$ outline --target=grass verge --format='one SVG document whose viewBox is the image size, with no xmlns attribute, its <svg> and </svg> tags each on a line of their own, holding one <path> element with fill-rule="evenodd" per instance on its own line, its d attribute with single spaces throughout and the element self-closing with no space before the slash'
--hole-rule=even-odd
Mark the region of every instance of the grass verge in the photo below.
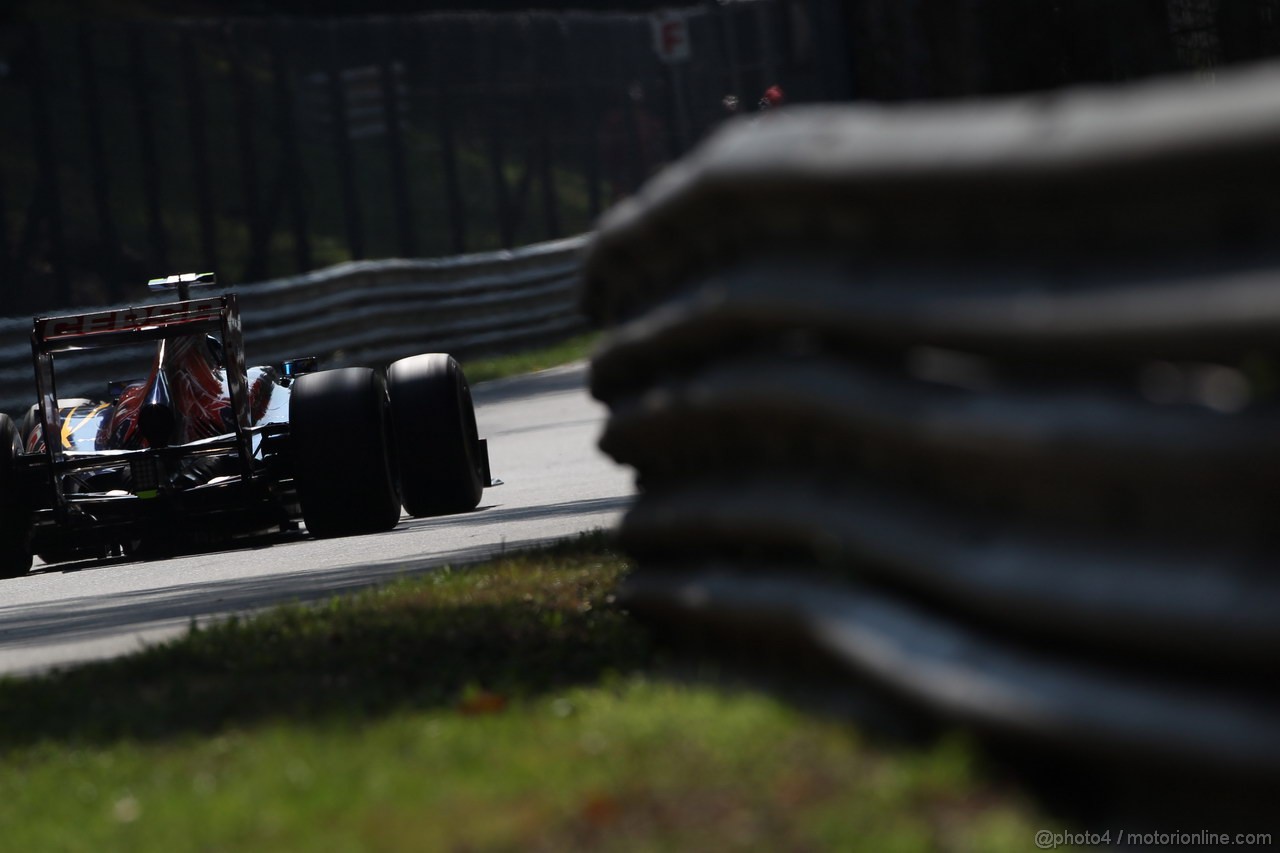
<svg viewBox="0 0 1280 853">
<path fill-rule="evenodd" d="M 571 338 L 565 341 L 544 347 L 511 354 L 468 359 L 462 364 L 469 382 L 473 383 L 542 370 L 587 358 L 591 353 L 600 337 L 600 332 L 589 332 Z"/>
<path fill-rule="evenodd" d="M 626 565 L 599 535 L 463 570 L 441 570 L 315 607 L 295 606 L 189 633 L 184 639 L 133 656 L 36 678 L 0 680 L 0 825 L 8 850 L 412 850 L 501 849 L 1028 850 L 1037 824 L 1025 803 L 980 778 L 970 748 L 954 740 L 923 749 L 869 744 L 850 726 L 806 715 L 764 694 L 665 680 L 648 637 L 612 600 Z"/>
</svg>

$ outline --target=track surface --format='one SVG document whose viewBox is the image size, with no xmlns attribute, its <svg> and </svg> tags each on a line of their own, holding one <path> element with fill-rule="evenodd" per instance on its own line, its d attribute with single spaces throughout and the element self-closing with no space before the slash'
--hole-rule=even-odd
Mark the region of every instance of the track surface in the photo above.
<svg viewBox="0 0 1280 853">
<path fill-rule="evenodd" d="M 0 673 L 24 673 L 130 652 L 143 644 L 182 634 L 193 619 L 204 620 L 284 602 L 321 598 L 407 573 L 480 558 L 616 523 L 634 493 L 631 473 L 608 460 L 596 448 L 605 410 L 585 394 L 585 365 L 572 366 L 474 387 L 480 433 L 489 439 L 492 471 L 506 485 L 485 490 L 479 510 L 465 515 L 419 520 L 405 517 L 391 533 L 321 541 L 298 534 L 235 550 L 149 562 L 84 563 L 35 567 L 27 577 L 0 581 Z"/>
</svg>

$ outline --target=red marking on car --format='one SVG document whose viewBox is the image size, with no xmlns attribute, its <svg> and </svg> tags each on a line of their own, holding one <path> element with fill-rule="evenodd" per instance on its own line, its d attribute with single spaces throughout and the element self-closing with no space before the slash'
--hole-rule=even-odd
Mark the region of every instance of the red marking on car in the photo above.
<svg viewBox="0 0 1280 853">
<path fill-rule="evenodd" d="M 221 298 L 210 298 L 182 303 L 172 303 L 126 308 L 73 316 L 42 318 L 37 321 L 37 334 L 43 341 L 149 328 L 157 328 L 206 321 L 218 316 L 221 309 Z"/>
</svg>

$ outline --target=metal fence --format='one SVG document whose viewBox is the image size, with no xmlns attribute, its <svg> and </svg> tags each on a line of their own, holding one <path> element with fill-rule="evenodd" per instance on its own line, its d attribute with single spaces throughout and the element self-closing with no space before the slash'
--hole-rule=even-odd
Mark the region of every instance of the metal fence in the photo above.
<svg viewBox="0 0 1280 853">
<path fill-rule="evenodd" d="M 848 0 L 846 5 L 850 64 L 858 96 L 885 99 L 940 98 L 1036 90 L 1089 81 L 1119 81 L 1188 69 L 1208 76 L 1221 66 L 1280 54 L 1280 5 L 1274 0 L 1072 0 L 1065 2 L 1021 2 L 1017 0 L 953 0 L 944 4 L 914 0 Z"/>
<path fill-rule="evenodd" d="M 601 447 L 637 469 L 642 492 L 620 535 L 640 565 L 628 583 L 627 605 L 675 638 L 759 669 L 773 666 L 837 696 L 869 682 L 931 714 L 1113 767 L 1200 767 L 1197 805 L 1225 800 L 1207 779 L 1280 776 L 1280 702 L 1272 678 L 1280 644 L 1275 508 L 1280 497 L 1280 204 L 1273 190 L 1280 133 L 1280 65 L 1231 74 L 980 104 L 802 109 L 727 129 L 605 219 L 587 262 L 588 311 L 596 322 L 621 324 L 593 363 L 592 391 L 612 409 Z"/>
<path fill-rule="evenodd" d="M 727 5 L 707 3 L 680 11 L 692 55 L 677 65 L 659 61 L 649 16 L 612 14 L 438 15 L 354 20 L 236 20 L 25 26 L 0 29 L 0 214 L 0 316 L 119 300 L 150 277 L 193 269 L 214 270 L 226 281 L 251 282 L 364 258 L 441 256 L 521 245 L 587 230 L 601 210 L 689 146 L 724 117 L 721 97 L 732 92 L 751 105 L 769 83 L 783 82 L 794 101 L 841 94 L 824 90 L 816 31 L 823 3 L 763 0 Z"/>
</svg>

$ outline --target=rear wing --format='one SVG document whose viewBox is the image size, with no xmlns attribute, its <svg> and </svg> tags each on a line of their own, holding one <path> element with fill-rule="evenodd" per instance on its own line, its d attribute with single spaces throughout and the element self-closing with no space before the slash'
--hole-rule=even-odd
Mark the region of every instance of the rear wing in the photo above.
<svg viewBox="0 0 1280 853">
<path fill-rule="evenodd" d="M 82 314 L 34 318 L 32 348 L 38 354 L 125 344 L 186 334 L 221 331 L 223 317 L 230 311 L 234 311 L 234 294 L 186 301 L 139 306 Z"/>
<path fill-rule="evenodd" d="M 217 278 L 213 272 L 178 274 L 150 280 L 147 287 L 152 291 L 177 290 L 179 302 L 107 310 L 84 314 L 34 318 L 33 328 L 33 349 L 36 353 L 65 351 L 123 344 L 191 333 L 222 331 L 223 319 L 229 314 L 236 315 L 234 299 L 229 302 L 224 296 L 191 300 L 190 288 L 217 285 Z"/>
<path fill-rule="evenodd" d="M 241 320 L 234 293 L 198 299 L 106 310 L 82 314 L 33 318 L 32 342 L 37 396 L 44 435 L 59 435 L 61 430 L 54 366 L 54 354 L 138 343 L 194 334 L 217 334 L 222 341 L 227 383 L 233 410 L 236 416 L 235 432 L 245 465 L 251 455 L 249 406 Z M 59 463 L 64 455 L 59 441 L 45 441 L 51 463 Z"/>
</svg>

